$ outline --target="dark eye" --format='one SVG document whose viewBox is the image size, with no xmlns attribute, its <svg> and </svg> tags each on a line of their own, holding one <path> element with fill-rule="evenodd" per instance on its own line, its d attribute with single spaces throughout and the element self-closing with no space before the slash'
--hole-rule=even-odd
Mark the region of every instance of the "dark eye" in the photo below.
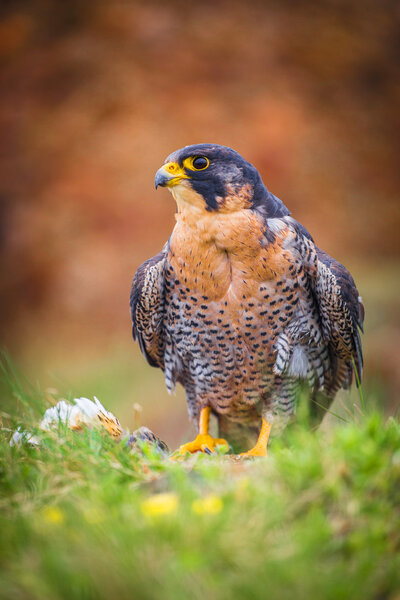
<svg viewBox="0 0 400 600">
<path fill-rule="evenodd" d="M 193 158 L 193 160 L 192 164 L 194 169 L 198 170 L 202 170 L 208 167 L 209 163 L 209 161 L 206 157 L 202 156 L 198 156 Z"/>
</svg>

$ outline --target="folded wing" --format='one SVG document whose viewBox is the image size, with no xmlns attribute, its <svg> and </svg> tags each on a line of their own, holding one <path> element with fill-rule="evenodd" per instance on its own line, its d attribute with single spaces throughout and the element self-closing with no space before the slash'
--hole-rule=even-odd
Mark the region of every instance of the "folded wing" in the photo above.
<svg viewBox="0 0 400 600">
<path fill-rule="evenodd" d="M 165 345 L 164 328 L 165 304 L 165 275 L 166 247 L 159 254 L 143 263 L 137 271 L 133 279 L 130 298 L 133 338 L 138 341 L 141 350 L 150 365 L 164 369 L 164 349 Z"/>
<path fill-rule="evenodd" d="M 360 382 L 362 377 L 363 359 L 359 330 L 363 331 L 364 307 L 353 279 L 349 272 L 340 263 L 315 246 L 316 256 L 316 268 L 310 271 L 311 282 L 320 315 L 323 334 L 328 343 L 331 357 L 331 372 L 329 380 L 326 384 L 326 392 L 332 395 L 341 387 L 350 387 L 355 367 Z"/>
</svg>

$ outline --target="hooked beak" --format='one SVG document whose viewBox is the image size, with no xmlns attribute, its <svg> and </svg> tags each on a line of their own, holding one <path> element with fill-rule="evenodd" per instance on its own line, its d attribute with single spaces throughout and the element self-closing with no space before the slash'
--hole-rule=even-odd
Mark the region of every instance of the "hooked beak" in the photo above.
<svg viewBox="0 0 400 600">
<path fill-rule="evenodd" d="M 179 164 L 172 162 L 170 162 L 163 165 L 157 172 L 155 178 L 155 188 L 162 187 L 171 187 L 179 183 L 182 179 L 186 179 L 190 178 L 186 174 L 183 168 Z"/>
<path fill-rule="evenodd" d="M 169 184 L 168 183 L 172 178 L 172 176 L 165 172 L 163 168 L 160 168 L 157 172 L 155 178 L 155 186 L 156 190 L 159 186 L 161 187 L 165 187 Z"/>
</svg>

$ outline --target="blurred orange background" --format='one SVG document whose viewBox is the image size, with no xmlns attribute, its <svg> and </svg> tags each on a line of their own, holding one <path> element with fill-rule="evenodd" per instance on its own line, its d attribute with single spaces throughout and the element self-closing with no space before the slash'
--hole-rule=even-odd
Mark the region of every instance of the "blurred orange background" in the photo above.
<svg viewBox="0 0 400 600">
<path fill-rule="evenodd" d="M 189 143 L 214 142 L 233 147 L 258 168 L 268 188 L 285 202 L 294 216 L 310 230 L 317 244 L 350 268 L 366 304 L 365 387 L 371 398 L 380 397 L 389 412 L 396 410 L 400 389 L 399 351 L 400 243 L 400 176 L 399 4 L 394 1 L 286 1 L 120 2 L 84 1 L 54 2 L 45 0 L 2 3 L 0 29 L 1 93 L 0 104 L 1 154 L 1 313 L 2 341 L 16 363 L 31 379 L 64 395 L 70 390 L 79 395 L 95 395 L 131 429 L 135 426 L 133 403 L 142 404 L 141 420 L 173 445 L 187 434 L 185 396 L 168 397 L 161 374 L 147 365 L 130 338 L 129 295 L 131 278 L 139 264 L 160 250 L 174 225 L 175 203 L 166 190 L 154 191 L 154 174 L 170 152 Z"/>
</svg>

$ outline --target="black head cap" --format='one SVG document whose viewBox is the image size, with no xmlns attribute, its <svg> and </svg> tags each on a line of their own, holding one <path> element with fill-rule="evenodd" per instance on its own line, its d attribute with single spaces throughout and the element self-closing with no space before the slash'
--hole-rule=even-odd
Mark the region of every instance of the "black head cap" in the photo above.
<svg viewBox="0 0 400 600">
<path fill-rule="evenodd" d="M 248 162 L 236 151 L 228 147 L 215 144 L 204 143 L 184 147 L 168 156 L 165 162 L 175 162 L 184 168 L 191 187 L 205 199 L 207 211 L 217 211 L 221 203 L 232 190 L 237 191 L 245 187 L 249 190 L 250 202 L 250 207 L 261 212 L 268 217 L 277 217 L 289 215 L 289 211 L 281 201 L 267 190 L 261 179 L 260 174 L 254 166 Z M 193 159 L 197 157 L 205 157 L 208 161 L 208 166 L 199 170 L 184 167 L 188 164 L 188 159 Z"/>
</svg>

